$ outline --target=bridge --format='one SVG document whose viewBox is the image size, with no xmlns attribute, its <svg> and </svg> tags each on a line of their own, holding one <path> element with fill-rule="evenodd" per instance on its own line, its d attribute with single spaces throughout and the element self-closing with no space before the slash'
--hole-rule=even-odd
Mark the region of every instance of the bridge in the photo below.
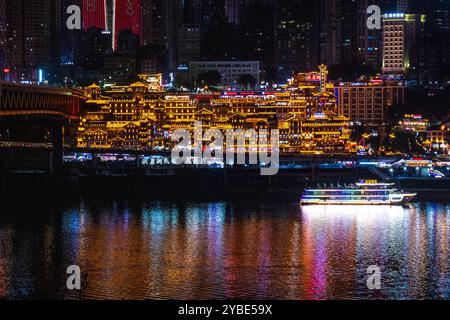
<svg viewBox="0 0 450 320">
<path fill-rule="evenodd" d="M 84 91 L 77 89 L 68 89 L 42 86 L 28 85 L 22 85 L 0 81 L 0 117 L 23 116 L 41 116 L 77 120 L 81 109 L 82 103 L 85 99 Z"/>
<path fill-rule="evenodd" d="M 78 125 L 79 115 L 82 111 L 86 97 L 83 91 L 79 89 L 72 89 L 33 85 L 26 85 L 0 81 L 0 134 L 3 136 L 1 140 L 12 141 L 28 141 L 45 143 L 50 141 L 52 145 L 52 162 L 53 166 L 62 165 L 64 138 L 64 128 L 69 128 L 71 124 L 73 129 Z M 49 132 L 48 141 L 42 141 L 47 132 Z"/>
</svg>

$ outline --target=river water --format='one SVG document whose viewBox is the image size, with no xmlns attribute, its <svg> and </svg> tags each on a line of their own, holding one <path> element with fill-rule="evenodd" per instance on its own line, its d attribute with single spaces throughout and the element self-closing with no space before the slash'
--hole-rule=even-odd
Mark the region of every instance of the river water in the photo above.
<svg viewBox="0 0 450 320">
<path fill-rule="evenodd" d="M 450 287 L 449 263 L 450 205 L 434 203 L 418 203 L 405 207 L 302 207 L 296 202 L 279 200 L 217 201 L 192 201 L 141 199 L 77 199 L 3 201 L 0 207 L 0 299 L 286 299 L 449 299 Z M 83 291 L 74 293 L 66 288 L 66 268 L 72 264 L 81 267 Z M 380 267 L 381 290 L 368 290 L 368 266 Z"/>
</svg>

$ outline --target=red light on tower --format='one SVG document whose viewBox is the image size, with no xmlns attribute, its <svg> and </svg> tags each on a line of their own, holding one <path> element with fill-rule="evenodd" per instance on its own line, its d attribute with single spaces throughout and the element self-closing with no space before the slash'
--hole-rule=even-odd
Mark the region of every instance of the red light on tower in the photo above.
<svg viewBox="0 0 450 320">
<path fill-rule="evenodd" d="M 12 70 L 9 68 L 4 68 L 3 71 L 4 73 L 8 73 Z"/>
</svg>

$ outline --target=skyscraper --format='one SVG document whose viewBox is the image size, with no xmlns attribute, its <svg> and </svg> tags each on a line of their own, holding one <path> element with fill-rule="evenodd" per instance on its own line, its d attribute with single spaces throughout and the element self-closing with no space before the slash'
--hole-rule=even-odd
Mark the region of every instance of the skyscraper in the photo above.
<svg viewBox="0 0 450 320">
<path fill-rule="evenodd" d="M 340 0 L 321 0 L 321 31 L 320 35 L 321 43 L 321 61 L 328 65 L 336 65 L 357 67 L 368 72 L 374 72 L 379 70 L 381 66 L 381 30 L 377 29 L 368 29 L 367 24 L 368 15 L 367 8 L 371 5 L 380 5 L 383 1 L 371 0 L 360 0 L 356 1 Z"/>
<path fill-rule="evenodd" d="M 106 30 L 112 33 L 112 32 L 114 28 L 114 14 L 115 10 L 114 3 L 116 0 L 106 0 L 105 2 L 106 8 L 105 6 L 106 14 Z"/>
<path fill-rule="evenodd" d="M 107 19 L 106 0 L 83 0 L 82 8 L 83 18 L 83 27 L 85 31 L 93 27 L 98 29 L 107 30 Z"/>
<path fill-rule="evenodd" d="M 62 10 L 61 29 L 61 63 L 64 65 L 73 65 L 75 62 L 76 49 L 80 47 L 80 42 L 82 30 L 75 30 L 77 29 L 72 30 L 68 29 L 66 25 L 66 21 L 70 15 L 67 12 L 67 8 L 73 5 L 76 5 L 83 9 L 83 0 L 62 0 L 61 3 Z"/>
<path fill-rule="evenodd" d="M 367 8 L 372 5 L 380 5 L 383 1 L 375 0 L 358 0 L 356 11 L 357 9 L 356 33 L 357 39 L 355 48 L 357 57 L 357 65 L 369 67 L 371 72 L 376 73 L 380 73 L 382 50 L 382 30 L 378 29 L 369 29 L 367 26 L 367 21 L 368 17 Z"/>
<path fill-rule="evenodd" d="M 164 48 L 168 55 L 168 70 L 175 70 L 176 66 L 176 52 L 175 47 L 176 41 L 177 21 L 178 21 L 176 13 L 180 12 L 178 4 L 178 0 L 142 0 L 142 43 L 145 45 L 156 45 Z"/>
<path fill-rule="evenodd" d="M 177 0 L 178 12 L 175 14 L 179 15 L 176 18 L 178 27 L 181 24 L 200 24 L 201 20 L 202 10 L 202 0 Z"/>
<path fill-rule="evenodd" d="M 285 81 L 292 76 L 293 71 L 302 72 L 312 70 L 316 68 L 319 63 L 319 6 L 318 1 L 296 0 L 278 0 L 275 12 L 275 64 L 277 67 L 277 77 L 279 81 Z"/>
<path fill-rule="evenodd" d="M 358 8 L 356 2 L 344 0 L 321 0 L 321 61 L 329 65 L 333 65 L 344 64 L 348 65 L 357 63 L 357 50 L 356 50 L 358 34 Z"/>
<path fill-rule="evenodd" d="M 411 14 L 395 13 L 393 14 L 385 14 L 383 21 L 383 76 L 390 78 L 404 78 L 411 81 L 412 84 L 420 85 L 425 83 L 426 58 L 425 43 L 425 30 L 424 28 L 426 19 L 425 15 Z"/>
<path fill-rule="evenodd" d="M 265 80 L 274 81 L 276 76 L 274 61 L 274 36 L 275 32 L 274 28 L 275 20 L 274 18 L 275 4 L 261 1 L 252 1 L 252 3 L 247 4 L 240 12 L 239 36 L 240 40 L 239 46 L 240 52 L 239 56 L 241 60 L 256 60 L 261 61 L 262 73 Z"/>
<path fill-rule="evenodd" d="M 417 1 L 410 1 L 410 9 L 412 13 L 421 13 L 426 14 L 427 17 L 425 27 L 426 38 L 427 66 L 429 85 L 436 85 L 440 86 L 445 85 L 450 79 L 450 0 L 437 0 Z"/>
<path fill-rule="evenodd" d="M 408 13 L 409 9 L 409 5 L 408 0 L 379 0 L 379 4 L 380 4 L 382 8 L 384 13 Z M 423 1 L 425 0 L 421 0 L 419 1 Z"/>
<path fill-rule="evenodd" d="M 207 31 L 213 26 L 217 24 L 227 20 L 225 13 L 225 0 L 202 0 L 201 24 L 203 31 Z"/>
<path fill-rule="evenodd" d="M 6 26 L 5 7 L 5 0 L 0 0 L 0 70 L 0 75 L 4 67 L 6 67 L 6 57 L 7 53 L 6 48 Z"/>
<path fill-rule="evenodd" d="M 133 33 L 137 35 L 141 38 L 141 0 L 128 0 L 126 1 L 114 1 L 114 16 L 113 39 L 113 49 L 117 48 L 118 41 L 118 37 L 121 32 L 125 30 L 129 30 Z"/>
<path fill-rule="evenodd" d="M 35 82 L 47 79 L 51 83 L 56 80 L 56 75 L 60 62 L 60 41 L 61 19 L 61 11 L 60 0 L 5 0 L 4 5 L 6 24 L 6 37 L 7 65 L 11 67 L 13 80 L 18 81 L 33 81 Z"/>
</svg>

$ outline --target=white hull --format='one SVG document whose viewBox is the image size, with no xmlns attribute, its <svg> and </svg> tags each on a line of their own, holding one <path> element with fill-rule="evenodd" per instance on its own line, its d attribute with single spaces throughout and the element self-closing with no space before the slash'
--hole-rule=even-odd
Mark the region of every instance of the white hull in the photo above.
<svg viewBox="0 0 450 320">
<path fill-rule="evenodd" d="M 347 189 L 306 189 L 301 199 L 301 205 L 365 205 L 369 206 L 374 205 L 399 206 L 409 202 L 418 194 L 414 193 L 410 193 L 400 192 L 392 187 L 392 184 L 357 184 L 358 187 Z"/>
<path fill-rule="evenodd" d="M 302 200 L 300 205 L 380 205 L 393 206 L 397 205 L 399 206 L 404 204 L 408 202 L 404 201 L 397 201 L 393 202 L 383 201 L 357 201 L 359 200 L 351 201 L 352 200 L 346 201 L 321 200 L 313 201 Z"/>
</svg>

